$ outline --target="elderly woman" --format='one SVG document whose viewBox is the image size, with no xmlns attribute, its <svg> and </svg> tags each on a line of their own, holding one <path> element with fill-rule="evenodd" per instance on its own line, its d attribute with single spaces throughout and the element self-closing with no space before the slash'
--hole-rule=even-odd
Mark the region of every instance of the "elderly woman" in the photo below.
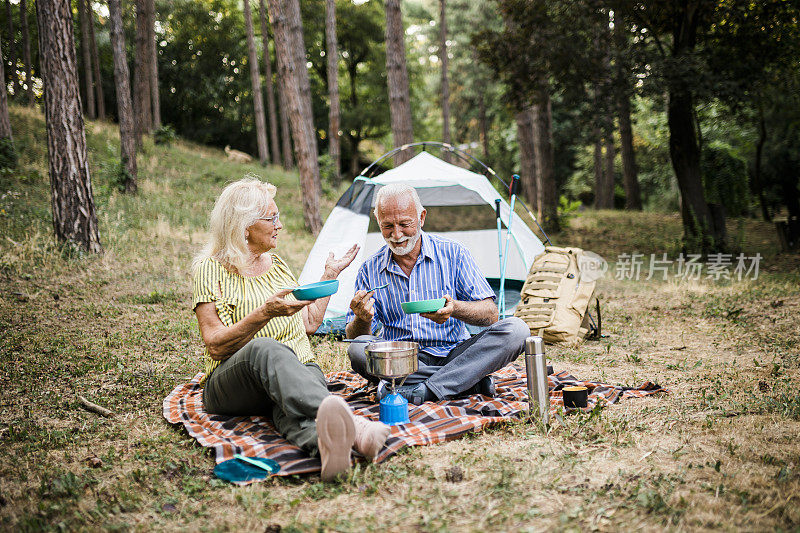
<svg viewBox="0 0 800 533">
<path fill-rule="evenodd" d="M 297 281 L 284 261 L 273 252 L 282 228 L 273 185 L 249 177 L 226 186 L 216 202 L 210 218 L 210 239 L 194 265 L 193 305 L 205 347 L 205 373 L 203 400 L 207 413 L 230 415 L 271 415 L 275 427 L 288 441 L 321 458 L 323 480 L 331 480 L 349 468 L 352 447 L 372 461 L 390 433 L 388 426 L 354 415 L 344 399 L 329 394 L 324 375 L 315 361 L 308 337 L 321 323 L 329 298 L 299 302 L 286 287 L 297 286 Z M 329 254 L 322 280 L 335 279 L 354 259 L 359 247 L 354 246 L 340 260 Z"/>
</svg>

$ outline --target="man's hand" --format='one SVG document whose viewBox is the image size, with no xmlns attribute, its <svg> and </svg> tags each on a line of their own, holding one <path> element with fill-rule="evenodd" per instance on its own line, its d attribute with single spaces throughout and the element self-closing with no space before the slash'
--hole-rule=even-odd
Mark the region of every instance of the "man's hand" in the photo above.
<svg viewBox="0 0 800 533">
<path fill-rule="evenodd" d="M 313 302 L 309 300 L 289 300 L 284 298 L 295 289 L 288 288 L 286 289 L 281 289 L 270 297 L 261 305 L 259 309 L 265 317 L 269 319 L 282 316 L 290 316 L 298 312 L 305 307 Z"/>
<path fill-rule="evenodd" d="M 444 307 L 433 313 L 420 313 L 420 316 L 432 320 L 438 324 L 442 324 L 450 318 L 455 309 L 455 302 L 450 295 L 445 294 L 444 297 L 446 301 Z"/>
<path fill-rule="evenodd" d="M 374 304 L 373 291 L 358 290 L 355 294 L 350 304 L 350 308 L 353 312 L 357 319 L 368 324 L 371 323 L 375 313 Z"/>
</svg>

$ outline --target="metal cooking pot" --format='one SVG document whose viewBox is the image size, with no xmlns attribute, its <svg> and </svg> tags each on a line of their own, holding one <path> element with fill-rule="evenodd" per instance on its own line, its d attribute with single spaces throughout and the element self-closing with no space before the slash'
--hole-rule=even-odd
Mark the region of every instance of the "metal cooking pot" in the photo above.
<svg viewBox="0 0 800 533">
<path fill-rule="evenodd" d="M 368 343 L 365 348 L 367 372 L 381 378 L 388 379 L 405 377 L 417 371 L 418 367 L 418 343 L 409 341 L 381 341 Z"/>
</svg>

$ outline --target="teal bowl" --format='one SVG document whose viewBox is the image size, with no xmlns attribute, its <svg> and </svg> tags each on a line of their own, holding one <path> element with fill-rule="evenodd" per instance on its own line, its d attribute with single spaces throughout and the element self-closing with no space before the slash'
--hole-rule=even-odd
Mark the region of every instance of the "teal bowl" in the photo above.
<svg viewBox="0 0 800 533">
<path fill-rule="evenodd" d="M 313 300 L 329 296 L 337 292 L 339 287 L 339 280 L 328 280 L 326 281 L 321 281 L 301 286 L 294 289 L 291 293 L 299 300 Z"/>
<path fill-rule="evenodd" d="M 437 298 L 439 299 L 422 300 L 418 301 L 402 302 L 401 307 L 404 312 L 408 314 L 421 313 L 430 313 L 435 312 L 445 306 L 446 300 L 445 298 Z"/>
</svg>

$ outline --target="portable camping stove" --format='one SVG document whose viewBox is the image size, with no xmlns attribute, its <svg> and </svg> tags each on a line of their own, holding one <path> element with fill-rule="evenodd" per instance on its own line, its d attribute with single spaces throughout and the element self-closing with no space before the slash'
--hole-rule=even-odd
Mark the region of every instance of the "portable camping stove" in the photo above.
<svg viewBox="0 0 800 533">
<path fill-rule="evenodd" d="M 388 425 L 396 425 L 409 423 L 408 406 L 408 401 L 396 391 L 398 387 L 402 386 L 408 376 L 418 370 L 418 346 L 416 342 L 398 341 L 382 341 L 369 343 L 365 348 L 368 373 L 387 381 L 391 392 L 380 401 L 380 421 Z"/>
</svg>

